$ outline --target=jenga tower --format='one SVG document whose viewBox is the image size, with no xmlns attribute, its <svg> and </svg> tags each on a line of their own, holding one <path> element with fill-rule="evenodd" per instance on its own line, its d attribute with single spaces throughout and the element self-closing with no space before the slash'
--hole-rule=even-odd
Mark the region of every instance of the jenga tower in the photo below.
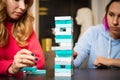
<svg viewBox="0 0 120 80">
<path fill-rule="evenodd" d="M 72 59 L 72 55 L 73 39 L 73 33 L 72 35 L 73 27 L 73 22 L 71 16 L 59 16 L 55 17 L 55 40 L 57 44 L 58 42 L 59 46 L 52 47 L 52 50 L 55 51 L 56 55 L 55 59 L 55 63 L 54 67 L 55 71 L 55 76 L 71 76 L 72 74 L 72 64 L 71 66 Z"/>
</svg>

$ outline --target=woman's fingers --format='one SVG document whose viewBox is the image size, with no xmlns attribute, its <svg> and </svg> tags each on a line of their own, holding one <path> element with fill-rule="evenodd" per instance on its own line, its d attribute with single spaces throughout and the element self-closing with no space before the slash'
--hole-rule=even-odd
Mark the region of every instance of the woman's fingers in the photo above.
<svg viewBox="0 0 120 80">
<path fill-rule="evenodd" d="M 32 66 L 36 64 L 36 61 L 35 60 L 33 61 L 34 60 L 24 59 L 25 58 L 21 59 L 21 63 L 23 64 L 30 65 Z"/>
<path fill-rule="evenodd" d="M 30 67 L 36 65 L 38 58 L 36 58 L 34 54 L 30 51 L 25 49 L 21 49 L 23 50 L 18 51 L 16 55 L 15 54 L 14 59 L 13 64 L 14 62 L 13 68 L 18 70 L 24 67 Z"/>
</svg>

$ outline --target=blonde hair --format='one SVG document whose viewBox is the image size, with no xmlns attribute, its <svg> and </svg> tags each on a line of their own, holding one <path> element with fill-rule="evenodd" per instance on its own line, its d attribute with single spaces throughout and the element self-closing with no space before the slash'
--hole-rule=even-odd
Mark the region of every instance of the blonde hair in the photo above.
<svg viewBox="0 0 120 80">
<path fill-rule="evenodd" d="M 34 18 L 31 12 L 30 11 L 30 7 L 32 6 L 33 2 L 33 0 L 29 0 L 29 3 L 27 4 L 28 6 L 28 8 L 24 15 L 18 20 L 13 23 L 12 31 L 12 35 L 17 42 L 20 47 L 24 47 L 27 46 L 28 43 L 27 42 L 28 37 L 29 38 L 33 31 L 32 24 L 32 23 L 34 20 Z M 5 47 L 3 46 L 7 45 L 8 41 L 8 32 L 6 27 L 5 26 L 5 22 L 7 17 L 6 10 L 6 6 L 5 1 L 7 0 L 0 0 L 0 47 Z"/>
</svg>

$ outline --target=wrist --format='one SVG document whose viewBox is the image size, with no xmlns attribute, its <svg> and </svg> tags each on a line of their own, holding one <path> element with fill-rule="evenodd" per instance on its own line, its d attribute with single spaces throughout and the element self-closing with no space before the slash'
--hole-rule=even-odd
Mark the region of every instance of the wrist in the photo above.
<svg viewBox="0 0 120 80">
<path fill-rule="evenodd" d="M 11 66 L 9 67 L 7 72 L 9 73 L 7 74 L 14 74 L 14 73 Z"/>
<path fill-rule="evenodd" d="M 8 69 L 8 73 L 10 74 L 14 74 L 18 72 L 18 71 L 13 68 L 13 63 Z"/>
</svg>

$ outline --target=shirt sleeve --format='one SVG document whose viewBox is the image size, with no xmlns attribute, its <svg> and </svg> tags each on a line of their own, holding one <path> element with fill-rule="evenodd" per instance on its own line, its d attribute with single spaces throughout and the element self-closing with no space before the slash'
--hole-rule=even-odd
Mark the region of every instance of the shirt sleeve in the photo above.
<svg viewBox="0 0 120 80">
<path fill-rule="evenodd" d="M 36 35 L 34 31 L 33 32 L 29 39 L 28 40 L 28 47 L 27 45 L 28 50 L 32 51 L 34 54 L 38 59 L 37 64 L 37 68 L 40 69 L 44 69 L 44 67 L 45 61 L 44 56 L 41 45 L 40 44 L 39 40 L 38 40 Z"/>
<path fill-rule="evenodd" d="M 12 63 L 12 60 L 0 60 L 0 74 L 5 74 L 3 75 L 12 76 L 9 74 L 7 74 L 7 71 L 9 67 Z"/>
<path fill-rule="evenodd" d="M 73 63 L 74 67 L 79 67 L 86 57 L 89 55 L 90 51 L 91 43 L 92 33 L 91 29 L 88 29 L 78 40 L 78 41 L 75 45 L 74 49 L 73 49 L 76 53 L 77 51 L 78 56 L 73 60 Z"/>
</svg>

